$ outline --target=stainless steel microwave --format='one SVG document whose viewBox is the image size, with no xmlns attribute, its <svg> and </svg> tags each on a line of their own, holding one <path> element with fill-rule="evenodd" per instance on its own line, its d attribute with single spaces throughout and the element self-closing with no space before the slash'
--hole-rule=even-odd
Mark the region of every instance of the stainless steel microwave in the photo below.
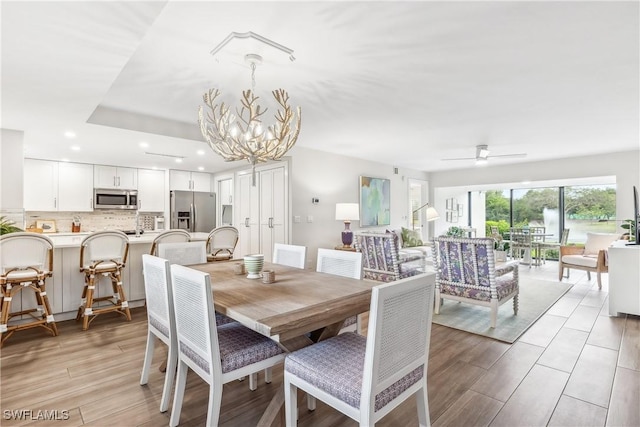
<svg viewBox="0 0 640 427">
<path fill-rule="evenodd" d="M 137 190 L 100 189 L 94 189 L 94 209 L 130 210 L 136 210 L 138 206 Z"/>
</svg>

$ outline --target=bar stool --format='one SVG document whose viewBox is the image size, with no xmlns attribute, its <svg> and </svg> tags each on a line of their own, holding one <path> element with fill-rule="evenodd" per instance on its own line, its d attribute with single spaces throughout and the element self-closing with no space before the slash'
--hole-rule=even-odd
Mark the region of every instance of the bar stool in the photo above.
<svg viewBox="0 0 640 427">
<path fill-rule="evenodd" d="M 151 249 L 149 254 L 154 256 L 158 256 L 158 245 L 162 243 L 170 243 L 185 242 L 189 242 L 191 238 L 190 234 L 186 230 L 178 229 L 171 229 L 163 232 L 156 236 L 152 243 Z"/>
<path fill-rule="evenodd" d="M 48 277 L 52 277 L 53 261 L 53 243 L 49 238 L 36 233 L 24 232 L 17 232 L 0 236 L 0 286 L 2 290 L 0 298 L 1 303 L 0 322 L 0 346 L 16 331 L 36 327 L 42 327 L 50 332 L 54 336 L 58 335 L 57 327 L 50 306 L 45 287 L 45 282 Z M 37 307 L 11 313 L 12 300 L 23 291 L 28 289 L 34 291 L 36 299 Z M 28 315 L 29 317 L 11 325 L 9 323 L 11 317 Z"/>
<path fill-rule="evenodd" d="M 80 263 L 80 271 L 85 273 L 85 283 L 82 295 L 82 301 L 77 314 L 76 320 L 83 319 L 83 330 L 87 330 L 89 325 L 98 315 L 109 312 L 115 312 L 124 315 L 129 322 L 131 317 L 127 300 L 122 285 L 122 271 L 127 260 L 129 244 L 127 235 L 120 231 L 111 230 L 92 233 L 81 242 Z M 97 297 L 95 295 L 100 276 L 108 276 L 111 281 L 113 291 L 112 295 Z M 109 305 L 95 306 L 93 305 L 103 301 L 109 302 Z"/>
</svg>

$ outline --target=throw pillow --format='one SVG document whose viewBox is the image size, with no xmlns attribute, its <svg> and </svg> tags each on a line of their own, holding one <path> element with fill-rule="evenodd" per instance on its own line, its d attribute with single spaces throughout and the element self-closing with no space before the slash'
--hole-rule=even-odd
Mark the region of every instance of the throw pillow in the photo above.
<svg viewBox="0 0 640 427">
<path fill-rule="evenodd" d="M 607 249 L 614 241 L 618 240 L 619 236 L 618 234 L 600 233 L 587 233 L 587 240 L 585 244 L 585 249 L 583 255 L 587 256 L 590 255 L 598 255 L 599 250 Z"/>
<path fill-rule="evenodd" d="M 402 227 L 401 236 L 402 234 L 403 247 L 411 247 L 422 246 L 423 243 L 418 232 Z"/>
</svg>

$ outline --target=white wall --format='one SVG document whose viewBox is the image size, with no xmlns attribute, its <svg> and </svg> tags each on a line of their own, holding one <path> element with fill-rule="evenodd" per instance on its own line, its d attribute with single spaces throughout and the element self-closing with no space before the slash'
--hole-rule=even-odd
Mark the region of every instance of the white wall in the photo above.
<svg viewBox="0 0 640 427">
<path fill-rule="evenodd" d="M 291 191 L 292 199 L 292 214 L 294 218 L 299 216 L 301 221 L 292 223 L 292 244 L 307 245 L 307 267 L 315 267 L 317 252 L 317 248 L 333 248 L 341 243 L 341 232 L 344 228 L 343 221 L 335 221 L 335 204 L 341 202 L 359 203 L 359 176 L 363 175 L 391 179 L 391 226 L 376 228 L 383 231 L 387 228 L 396 228 L 408 225 L 408 178 L 428 180 L 428 173 L 400 168 L 395 175 L 393 166 L 364 160 L 327 153 L 321 151 L 299 147 L 295 147 L 292 151 Z M 351 223 L 353 232 L 360 229 L 358 220 Z M 312 198 L 318 198 L 320 203 L 312 204 Z M 313 218 L 312 222 L 307 221 L 309 215 Z"/>
<path fill-rule="evenodd" d="M 634 185 L 640 189 L 640 150 L 632 151 L 526 163 L 459 170 L 455 171 L 435 172 L 430 174 L 430 182 L 437 206 L 444 206 L 444 200 L 449 194 L 459 192 L 462 187 L 470 191 L 477 187 L 485 185 L 499 185 L 507 183 L 520 183 L 524 181 L 530 181 L 529 187 L 533 187 L 537 181 L 545 181 L 554 180 L 558 181 L 603 176 L 615 176 L 617 188 L 617 197 L 616 208 L 618 219 L 629 218 L 633 215 L 632 189 Z M 436 221 L 436 236 L 439 231 L 448 227 L 444 223 L 444 216 L 441 212 L 441 218 Z"/>
<path fill-rule="evenodd" d="M 23 172 L 24 132 L 20 131 L 5 129 L 1 129 L 0 140 L 1 147 L 0 152 L 0 163 L 1 167 L 0 178 L 0 208 L 5 209 L 23 209 Z"/>
</svg>

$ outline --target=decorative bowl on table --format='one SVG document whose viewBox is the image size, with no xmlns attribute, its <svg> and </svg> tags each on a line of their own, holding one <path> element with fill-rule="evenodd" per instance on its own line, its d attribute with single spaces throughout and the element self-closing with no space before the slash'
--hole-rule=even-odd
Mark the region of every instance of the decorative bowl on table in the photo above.
<svg viewBox="0 0 640 427">
<path fill-rule="evenodd" d="M 245 268 L 248 274 L 246 278 L 253 279 L 259 278 L 261 277 L 260 273 L 262 270 L 264 263 L 264 254 L 255 254 L 253 255 L 248 255 L 244 256 L 244 262 Z"/>
</svg>

